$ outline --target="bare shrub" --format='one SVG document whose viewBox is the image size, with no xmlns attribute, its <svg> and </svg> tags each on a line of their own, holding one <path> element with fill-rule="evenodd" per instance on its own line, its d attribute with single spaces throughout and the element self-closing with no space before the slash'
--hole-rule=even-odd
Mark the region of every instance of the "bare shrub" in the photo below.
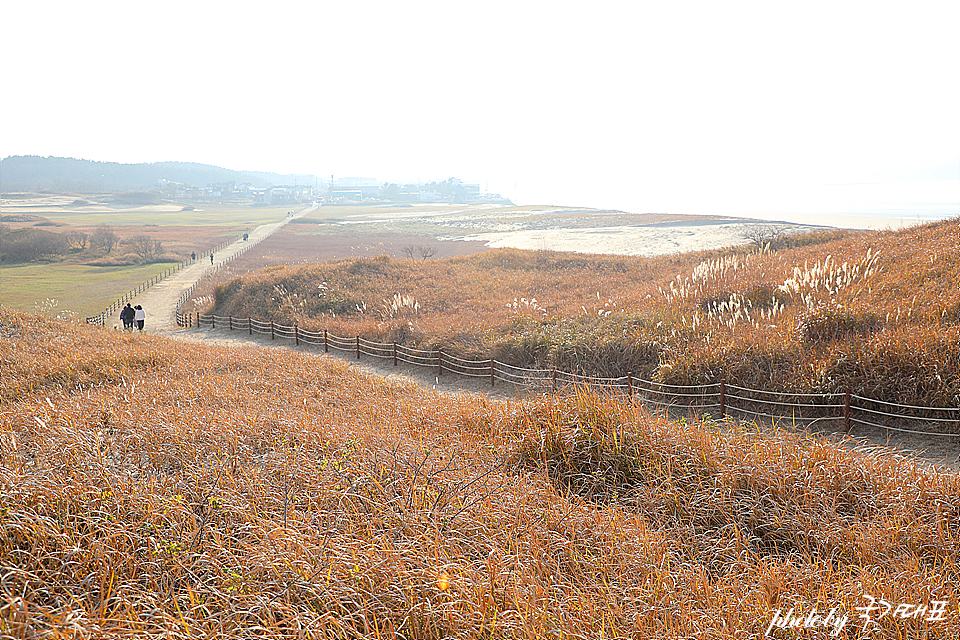
<svg viewBox="0 0 960 640">
<path fill-rule="evenodd" d="M 27 228 L 4 234 L 0 256 L 3 261 L 12 263 L 29 262 L 60 256 L 67 251 L 68 243 L 62 234 L 34 228 Z"/>
<path fill-rule="evenodd" d="M 418 255 L 424 260 L 433 257 L 438 253 L 439 249 L 435 246 L 424 245 L 420 245 L 417 249 Z"/>
<path fill-rule="evenodd" d="M 82 251 L 86 248 L 90 237 L 88 233 L 78 230 L 73 230 L 66 233 L 65 237 L 71 248 Z"/>
<path fill-rule="evenodd" d="M 111 253 L 120 241 L 120 236 L 109 226 L 105 224 L 99 224 L 94 229 L 90 237 L 90 243 L 93 248 L 101 248 L 106 253 Z"/>
<path fill-rule="evenodd" d="M 774 224 L 756 224 L 746 227 L 743 233 L 743 238 L 760 251 L 769 250 L 774 250 L 779 249 L 788 227 L 784 225 Z"/>
<path fill-rule="evenodd" d="M 418 257 L 423 260 L 426 260 L 436 255 L 439 251 L 438 247 L 430 245 L 408 245 L 401 248 L 404 255 L 411 259 Z"/>
<path fill-rule="evenodd" d="M 152 239 L 149 235 L 143 234 L 139 234 L 129 239 L 128 242 L 131 246 L 133 250 L 142 262 L 147 262 L 159 258 L 162 254 L 162 245 L 161 241 Z"/>
</svg>

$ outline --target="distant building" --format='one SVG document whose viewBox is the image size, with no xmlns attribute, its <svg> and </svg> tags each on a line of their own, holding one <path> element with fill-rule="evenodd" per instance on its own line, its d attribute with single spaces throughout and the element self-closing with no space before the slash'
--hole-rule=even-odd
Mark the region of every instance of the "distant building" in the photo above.
<svg viewBox="0 0 960 640">
<path fill-rule="evenodd" d="M 398 197 L 397 195 L 397 200 L 403 202 L 420 202 L 420 190 L 418 185 L 412 184 L 408 184 L 400 186 Z"/>
<path fill-rule="evenodd" d="M 359 202 L 363 200 L 363 192 L 359 189 L 337 188 L 328 192 L 325 202 Z"/>
<path fill-rule="evenodd" d="M 208 184 L 206 188 L 207 193 L 212 196 L 218 198 L 232 195 L 237 191 L 236 186 L 236 182 L 232 181 L 220 182 Z"/>
<path fill-rule="evenodd" d="M 273 187 L 264 190 L 263 202 L 269 205 L 286 204 L 292 204 L 296 202 L 296 195 L 293 191 L 283 187 Z"/>
<path fill-rule="evenodd" d="M 314 197 L 314 188 L 305 186 L 278 186 L 259 189 L 250 189 L 248 193 L 252 196 L 254 202 L 271 205 L 298 204 L 305 202 L 311 202 Z"/>
<path fill-rule="evenodd" d="M 356 182 L 367 181 L 364 179 L 340 179 L 327 193 L 325 202 L 348 201 L 362 201 L 380 197 L 380 187 L 374 180 L 373 184 L 356 184 Z"/>
<path fill-rule="evenodd" d="M 480 194 L 480 184 L 467 184 L 462 182 L 455 185 L 455 200 L 459 203 L 466 203 L 478 201 L 481 199 Z"/>
<path fill-rule="evenodd" d="M 324 203 L 347 202 L 358 202 L 372 200 L 409 203 L 424 202 L 434 203 L 441 202 L 466 204 L 490 199 L 487 194 L 481 194 L 480 183 L 467 183 L 455 178 L 450 178 L 441 182 L 411 183 L 402 184 L 394 183 L 384 183 L 379 186 L 375 180 L 364 178 L 341 178 L 332 183 L 325 195 Z M 499 195 L 493 194 L 494 201 L 504 201 Z"/>
</svg>

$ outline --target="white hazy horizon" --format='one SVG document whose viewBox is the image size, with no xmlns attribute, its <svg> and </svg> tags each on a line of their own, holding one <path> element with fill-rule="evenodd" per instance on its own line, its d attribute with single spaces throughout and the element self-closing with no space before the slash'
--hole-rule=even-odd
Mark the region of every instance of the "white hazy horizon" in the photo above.
<svg viewBox="0 0 960 640">
<path fill-rule="evenodd" d="M 0 156 L 41 155 L 130 163 L 182 160 L 242 170 L 430 180 L 456 176 L 525 204 L 556 204 L 628 211 L 733 215 L 843 226 L 892 226 L 960 215 L 960 85 L 956 82 L 960 5 L 942 0 L 895 5 L 863 1 L 786 4 L 761 1 L 593 2 L 497 0 L 471 4 L 416 0 L 328 3 L 169 0 L 161 5 L 103 0 L 35 0 L 4 8 Z"/>
</svg>

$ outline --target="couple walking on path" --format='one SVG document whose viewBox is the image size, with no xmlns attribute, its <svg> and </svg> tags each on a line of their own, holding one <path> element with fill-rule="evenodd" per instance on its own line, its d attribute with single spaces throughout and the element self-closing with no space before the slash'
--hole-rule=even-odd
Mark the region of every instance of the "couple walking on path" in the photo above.
<svg viewBox="0 0 960 640">
<path fill-rule="evenodd" d="M 138 330 L 142 332 L 145 324 L 145 312 L 140 304 L 135 307 L 131 307 L 130 302 L 121 310 L 120 318 L 123 322 L 124 328 L 126 330 L 132 331 L 135 325 Z"/>
</svg>

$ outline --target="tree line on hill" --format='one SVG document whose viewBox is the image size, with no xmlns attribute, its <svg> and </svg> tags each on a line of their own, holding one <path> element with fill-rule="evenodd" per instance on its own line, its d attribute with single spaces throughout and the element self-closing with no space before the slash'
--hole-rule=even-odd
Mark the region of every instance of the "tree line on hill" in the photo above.
<svg viewBox="0 0 960 640">
<path fill-rule="evenodd" d="M 26 191 L 44 191 L 78 193 L 100 193 L 108 191 L 133 191 L 154 188 L 163 181 L 201 186 L 214 183 L 233 182 L 259 187 L 266 187 L 284 184 L 314 184 L 319 179 L 312 175 L 284 175 L 266 172 L 236 171 L 199 163 L 169 162 L 126 164 L 57 157 L 25 156 L 11 156 L 0 160 L 0 189 L 5 192 Z"/>
</svg>

